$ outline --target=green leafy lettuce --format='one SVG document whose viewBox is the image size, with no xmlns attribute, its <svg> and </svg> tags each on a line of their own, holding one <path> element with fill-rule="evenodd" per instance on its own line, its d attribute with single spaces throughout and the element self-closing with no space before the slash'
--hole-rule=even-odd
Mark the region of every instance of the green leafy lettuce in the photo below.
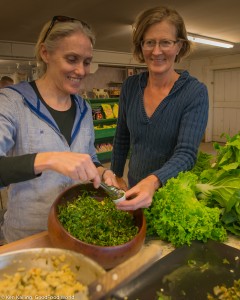
<svg viewBox="0 0 240 300">
<path fill-rule="evenodd" d="M 197 156 L 197 160 L 195 164 L 195 165 L 191 171 L 193 173 L 197 175 L 198 176 L 205 170 L 211 168 L 211 161 L 213 160 L 214 156 L 211 154 L 200 151 L 199 151 Z"/>
<path fill-rule="evenodd" d="M 197 199 L 195 192 L 198 176 L 190 172 L 186 172 L 178 174 L 177 178 L 173 178 L 169 179 L 165 186 L 156 191 L 154 195 L 152 204 L 150 208 L 144 210 L 147 222 L 147 234 L 151 236 L 157 235 L 160 239 L 171 242 L 174 246 L 178 247 L 184 244 L 190 245 L 192 240 L 200 240 L 205 242 L 209 239 L 220 241 L 225 241 L 227 236 L 226 231 L 220 221 L 221 208 L 215 207 L 208 207 L 203 203 Z"/>
<path fill-rule="evenodd" d="M 196 187 L 197 197 L 204 200 L 206 205 L 210 207 L 218 207 L 222 209 L 221 220 L 225 228 L 230 232 L 237 235 L 240 235 L 240 132 L 232 137 L 226 134 L 224 134 L 227 140 L 226 144 L 221 147 L 218 143 L 214 143 L 214 147 L 217 151 L 216 162 L 211 168 L 207 168 L 200 173 L 199 177 L 199 181 Z"/>
<path fill-rule="evenodd" d="M 235 234 L 240 235 L 240 169 L 232 169 L 226 171 L 222 169 L 223 170 L 210 169 L 202 172 L 199 182 L 196 185 L 196 193 L 198 198 L 203 200 L 207 206 L 212 207 L 217 207 L 222 208 L 221 220 L 227 230 Z"/>
<path fill-rule="evenodd" d="M 215 168 L 227 170 L 238 169 L 240 168 L 240 132 L 232 137 L 226 134 L 222 134 L 226 137 L 227 141 L 224 146 L 219 145 L 218 143 L 214 143 L 213 145 L 217 152 L 216 163 Z"/>
<path fill-rule="evenodd" d="M 227 141 L 223 146 L 217 143 L 213 144 L 217 154 L 213 163 L 214 156 L 203 152 L 198 153 L 197 161 L 193 169 L 189 172 L 181 173 L 175 178 L 169 179 L 165 186 L 155 192 L 152 204 L 150 208 L 144 210 L 147 221 L 147 234 L 158 236 L 162 239 L 170 242 L 176 246 L 186 244 L 190 245 L 192 240 L 196 240 L 207 241 L 207 239 L 211 239 L 219 241 L 224 241 L 227 236 L 227 231 L 240 236 L 240 132 L 232 137 L 225 134 Z"/>
</svg>

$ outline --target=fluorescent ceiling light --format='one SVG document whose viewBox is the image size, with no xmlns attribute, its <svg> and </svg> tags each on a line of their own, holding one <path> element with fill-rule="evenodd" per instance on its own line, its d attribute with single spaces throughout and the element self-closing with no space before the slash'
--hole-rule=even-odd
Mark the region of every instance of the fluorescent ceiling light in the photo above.
<svg viewBox="0 0 240 300">
<path fill-rule="evenodd" d="M 205 44 L 215 46 L 226 48 L 233 48 L 234 45 L 235 44 L 224 41 L 207 37 L 196 35 L 189 33 L 187 37 L 188 37 L 189 40 L 193 42 Z"/>
</svg>

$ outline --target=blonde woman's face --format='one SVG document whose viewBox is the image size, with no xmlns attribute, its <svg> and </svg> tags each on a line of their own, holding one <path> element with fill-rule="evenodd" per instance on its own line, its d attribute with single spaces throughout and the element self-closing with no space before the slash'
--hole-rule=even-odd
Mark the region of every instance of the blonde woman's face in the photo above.
<svg viewBox="0 0 240 300">
<path fill-rule="evenodd" d="M 182 44 L 181 42 L 177 42 L 176 31 L 176 27 L 167 21 L 163 21 L 158 23 L 157 23 L 150 26 L 145 33 L 143 39 L 147 45 L 156 44 L 152 49 L 144 49 L 145 47 L 142 48 L 143 56 L 150 72 L 158 74 L 162 74 L 166 73 L 174 68 L 174 63 L 176 56 L 179 52 L 181 48 Z M 170 44 L 172 46 L 164 46 Z"/>
<path fill-rule="evenodd" d="M 80 32 L 78 32 L 73 34 L 58 41 L 57 46 L 54 51 L 50 52 L 45 51 L 44 58 L 45 63 L 46 61 L 47 67 L 46 76 L 53 82 L 56 88 L 67 94 L 74 94 L 78 93 L 82 82 L 86 75 L 90 73 L 90 66 L 92 59 L 93 52 L 93 48 L 91 42 L 87 36 Z"/>
</svg>

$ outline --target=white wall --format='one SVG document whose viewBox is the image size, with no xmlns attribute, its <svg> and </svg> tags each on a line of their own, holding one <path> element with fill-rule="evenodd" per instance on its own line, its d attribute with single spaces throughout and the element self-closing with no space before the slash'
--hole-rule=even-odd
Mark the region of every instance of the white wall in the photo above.
<svg viewBox="0 0 240 300">
<path fill-rule="evenodd" d="M 214 70 L 225 69 L 236 68 L 240 68 L 240 54 L 236 54 L 234 55 L 229 55 L 213 57 L 202 58 L 190 60 L 187 60 L 177 65 L 178 68 L 182 68 L 188 70 L 192 76 L 197 77 L 201 82 L 205 83 L 208 89 L 209 97 L 209 118 L 207 127 L 205 135 L 205 142 L 212 142 L 213 113 L 213 76 Z"/>
</svg>

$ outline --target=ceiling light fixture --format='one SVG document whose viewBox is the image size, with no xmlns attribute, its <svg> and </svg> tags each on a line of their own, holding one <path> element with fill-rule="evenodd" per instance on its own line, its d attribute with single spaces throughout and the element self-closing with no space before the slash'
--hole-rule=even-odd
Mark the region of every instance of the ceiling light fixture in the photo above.
<svg viewBox="0 0 240 300">
<path fill-rule="evenodd" d="M 215 46 L 226 48 L 233 48 L 234 44 L 229 42 L 216 39 L 203 36 L 197 35 L 190 33 L 189 32 L 187 36 L 189 40 L 193 42 L 205 44 Z"/>
</svg>

